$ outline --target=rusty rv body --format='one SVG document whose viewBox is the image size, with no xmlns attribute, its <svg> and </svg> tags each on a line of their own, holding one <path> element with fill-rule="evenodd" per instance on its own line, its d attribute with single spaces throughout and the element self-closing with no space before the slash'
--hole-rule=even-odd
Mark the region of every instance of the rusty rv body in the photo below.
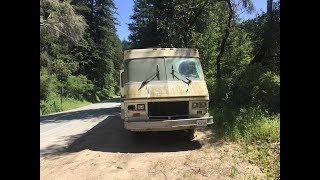
<svg viewBox="0 0 320 180">
<path fill-rule="evenodd" d="M 162 131 L 185 130 L 193 134 L 196 127 L 204 127 L 213 123 L 213 118 L 208 114 L 209 96 L 207 86 L 204 77 L 199 59 L 199 54 L 197 49 L 185 48 L 150 48 L 148 49 L 134 49 L 124 51 L 124 69 L 120 73 L 121 105 L 121 116 L 124 120 L 124 124 L 125 128 L 131 131 Z"/>
</svg>

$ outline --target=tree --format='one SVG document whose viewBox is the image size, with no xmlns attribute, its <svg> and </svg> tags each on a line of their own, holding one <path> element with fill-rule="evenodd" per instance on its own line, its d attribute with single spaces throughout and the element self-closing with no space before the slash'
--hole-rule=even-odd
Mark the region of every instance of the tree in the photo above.
<svg viewBox="0 0 320 180">
<path fill-rule="evenodd" d="M 280 76 L 279 72 L 280 64 L 280 30 L 279 26 L 280 18 L 280 2 L 275 3 L 273 3 L 272 16 L 272 23 L 267 22 L 267 13 L 263 13 L 255 18 L 250 20 L 246 20 L 240 24 L 241 29 L 247 32 L 252 41 L 253 47 L 252 54 L 256 54 L 250 59 L 249 63 L 239 75 L 235 76 L 233 86 L 231 91 L 233 104 L 235 104 L 240 107 L 247 106 L 261 106 L 269 112 L 280 112 L 280 88 Z M 272 24 L 272 28 L 268 30 L 269 35 L 269 39 L 264 41 L 266 24 Z M 266 49 L 261 60 L 252 62 L 252 59 L 257 58 L 257 54 L 261 53 L 264 45 Z"/>
<path fill-rule="evenodd" d="M 129 24 L 129 28 L 132 33 L 129 38 L 135 48 L 158 47 L 156 46 L 167 47 L 190 47 L 192 44 L 191 40 L 195 32 L 202 32 L 208 24 L 208 18 L 210 6 L 203 6 L 210 2 L 206 0 L 195 1 L 191 0 L 161 0 L 157 1 L 151 0 L 135 0 L 134 13 L 131 17 L 133 23 Z"/>
<path fill-rule="evenodd" d="M 69 1 L 47 0 L 41 0 L 40 3 L 40 63 L 42 67 L 48 68 L 49 73 L 59 72 L 61 76 L 64 76 L 65 72 L 74 71 L 77 65 L 71 62 L 70 63 L 70 58 L 67 54 L 71 46 L 79 45 L 78 44 L 82 38 L 87 25 L 84 19 L 81 15 L 77 15 L 74 10 Z"/>
<path fill-rule="evenodd" d="M 263 41 L 261 46 L 260 49 L 251 62 L 251 64 L 259 62 L 262 62 L 265 58 L 266 56 L 270 54 L 270 49 L 272 42 L 272 30 L 271 32 L 273 25 L 273 15 L 272 8 L 273 0 L 267 0 L 267 14 L 266 21 L 267 21 L 264 26 L 264 28 Z"/>
<path fill-rule="evenodd" d="M 121 42 L 116 35 L 116 30 L 115 28 L 116 20 L 113 16 L 115 12 L 115 6 L 112 0 L 74 0 L 72 3 L 78 13 L 84 16 L 88 23 L 89 27 L 86 33 L 85 38 L 88 43 L 88 48 L 79 47 L 74 51 L 76 56 L 79 60 L 80 68 L 78 73 L 86 75 L 95 85 L 97 93 L 103 98 L 111 96 L 115 93 L 117 86 L 117 78 L 113 77 L 118 73 L 114 70 L 121 68 L 122 50 Z"/>
<path fill-rule="evenodd" d="M 127 40 L 123 40 L 121 43 L 123 48 L 123 52 L 125 50 L 131 49 L 132 48 L 132 44 L 128 41 Z"/>
<path fill-rule="evenodd" d="M 220 69 L 221 63 L 221 59 L 224 53 L 225 49 L 226 42 L 229 36 L 230 32 L 231 22 L 234 17 L 235 10 L 234 12 L 235 7 L 234 6 L 236 5 L 232 5 L 231 0 L 222 0 L 227 4 L 228 10 L 228 14 L 227 25 L 225 29 L 225 33 L 222 39 L 220 47 L 220 51 L 217 57 L 216 62 L 217 74 L 217 78 L 218 82 L 221 81 L 221 67 Z M 255 9 L 251 0 L 242 0 L 241 2 L 243 7 L 249 12 L 251 12 Z"/>
<path fill-rule="evenodd" d="M 87 25 L 83 17 L 80 15 L 75 14 L 75 12 L 69 1 L 49 0 L 40 0 L 40 33 L 41 37 L 48 35 L 50 35 L 58 37 L 63 36 L 67 42 L 71 44 L 75 43 L 76 44 L 81 40 Z"/>
<path fill-rule="evenodd" d="M 77 15 L 69 1 L 49 0 L 40 0 L 40 102 L 44 112 L 51 112 L 50 108 L 59 109 L 54 103 L 53 99 L 57 97 L 58 89 L 64 85 L 69 76 L 73 74 L 78 68 L 78 63 L 73 58 L 70 53 L 71 49 L 76 46 L 81 46 L 82 41 L 85 30 L 87 27 L 85 20 L 81 15 Z"/>
</svg>

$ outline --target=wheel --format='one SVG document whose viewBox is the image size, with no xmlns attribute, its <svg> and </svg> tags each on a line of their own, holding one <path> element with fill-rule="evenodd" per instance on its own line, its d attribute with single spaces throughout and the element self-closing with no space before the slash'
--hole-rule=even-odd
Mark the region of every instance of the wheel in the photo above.
<svg viewBox="0 0 320 180">
<path fill-rule="evenodd" d="M 187 131 L 187 140 L 188 140 L 192 141 L 195 137 L 195 129 L 190 129 L 188 130 Z"/>
</svg>

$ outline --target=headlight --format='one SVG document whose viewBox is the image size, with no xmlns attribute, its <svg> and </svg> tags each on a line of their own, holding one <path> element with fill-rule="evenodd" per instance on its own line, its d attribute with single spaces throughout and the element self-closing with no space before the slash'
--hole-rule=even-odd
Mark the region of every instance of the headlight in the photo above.
<svg viewBox="0 0 320 180">
<path fill-rule="evenodd" d="M 128 105 L 128 110 L 133 111 L 135 110 L 135 105 Z"/>
<path fill-rule="evenodd" d="M 197 102 L 193 102 L 192 104 L 192 108 L 198 108 L 198 103 Z"/>
<path fill-rule="evenodd" d="M 197 109 L 198 108 L 203 109 L 207 108 L 208 105 L 206 101 L 201 101 L 203 102 L 192 102 L 192 107 L 193 109 Z"/>
<path fill-rule="evenodd" d="M 199 108 L 206 108 L 207 107 L 207 103 L 205 102 L 200 102 L 199 104 Z"/>
<path fill-rule="evenodd" d="M 145 104 L 138 104 L 137 106 L 137 110 L 145 110 Z"/>
</svg>

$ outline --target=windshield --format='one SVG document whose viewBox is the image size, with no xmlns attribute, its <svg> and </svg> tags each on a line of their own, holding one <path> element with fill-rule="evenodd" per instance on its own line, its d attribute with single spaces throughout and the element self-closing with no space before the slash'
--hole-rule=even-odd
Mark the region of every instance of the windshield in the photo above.
<svg viewBox="0 0 320 180">
<path fill-rule="evenodd" d="M 195 79 L 203 79 L 203 77 L 201 65 L 198 58 L 165 58 L 166 65 L 167 71 L 168 80 L 172 80 L 177 79 L 171 74 L 172 65 L 174 69 L 174 71 L 178 72 L 177 75 L 178 76 L 180 75 L 192 80 Z"/>
<path fill-rule="evenodd" d="M 174 81 L 179 81 L 185 77 L 186 77 L 192 80 L 199 79 L 197 80 L 203 79 L 203 74 L 200 62 L 198 58 L 174 57 L 175 58 L 169 57 L 161 57 L 157 58 L 148 58 L 138 59 L 126 60 L 124 64 L 126 70 L 125 73 L 125 82 L 140 82 L 144 81 L 157 72 L 157 64 L 159 68 L 159 79 L 155 78 L 151 81 L 163 81 L 167 80 Z M 172 64 L 175 71 L 179 73 L 174 74 L 175 76 L 172 75 Z"/>
<path fill-rule="evenodd" d="M 166 80 L 166 77 L 164 63 L 164 58 L 145 58 L 143 59 L 134 59 L 125 61 L 124 65 L 126 70 L 125 77 L 125 82 L 141 82 L 146 80 L 151 76 L 157 72 L 157 64 L 159 68 L 159 78 L 155 78 L 151 81 L 157 81 Z"/>
</svg>

